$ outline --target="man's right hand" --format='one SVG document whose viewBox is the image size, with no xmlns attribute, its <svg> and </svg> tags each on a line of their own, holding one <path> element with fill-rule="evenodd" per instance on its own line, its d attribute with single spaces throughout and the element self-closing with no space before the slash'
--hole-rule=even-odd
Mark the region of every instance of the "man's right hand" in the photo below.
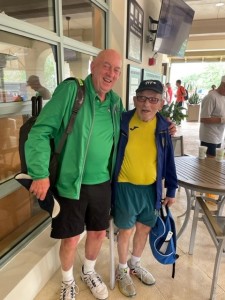
<svg viewBox="0 0 225 300">
<path fill-rule="evenodd" d="M 49 178 L 45 178 L 43 179 L 33 180 L 29 191 L 34 195 L 40 200 L 44 200 L 46 196 L 48 190 L 50 186 L 50 183 Z"/>
</svg>

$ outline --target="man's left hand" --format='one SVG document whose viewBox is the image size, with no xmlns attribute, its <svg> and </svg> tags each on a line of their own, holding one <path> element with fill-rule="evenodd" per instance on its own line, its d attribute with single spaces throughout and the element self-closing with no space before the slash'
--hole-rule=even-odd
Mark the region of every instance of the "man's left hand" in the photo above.
<svg viewBox="0 0 225 300">
<path fill-rule="evenodd" d="M 176 124 L 172 122 L 171 121 L 168 117 L 168 121 L 170 121 L 171 122 L 168 129 L 169 129 L 169 134 L 172 136 L 174 136 L 177 130 Z"/>
<path fill-rule="evenodd" d="M 168 205 L 168 207 L 169 207 L 175 203 L 176 199 L 174 198 L 168 197 L 167 196 L 163 202 L 163 205 Z"/>
</svg>

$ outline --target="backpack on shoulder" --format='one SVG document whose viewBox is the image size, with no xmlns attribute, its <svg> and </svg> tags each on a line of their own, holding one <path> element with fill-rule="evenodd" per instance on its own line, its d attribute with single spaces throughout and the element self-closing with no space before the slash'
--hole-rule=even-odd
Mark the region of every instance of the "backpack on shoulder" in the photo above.
<svg viewBox="0 0 225 300">
<path fill-rule="evenodd" d="M 172 275 L 173 279 L 175 275 L 175 262 L 179 256 L 176 252 L 176 232 L 175 223 L 170 210 L 168 206 L 162 205 L 155 226 L 151 230 L 149 236 L 149 240 L 150 246 L 152 253 L 156 260 L 162 264 L 172 264 L 173 266 Z"/>
<path fill-rule="evenodd" d="M 76 80 L 78 88 L 72 111 L 71 116 L 65 131 L 64 132 L 56 149 L 55 150 L 53 140 L 49 140 L 51 147 L 51 157 L 49 166 L 50 180 L 50 188 L 47 193 L 44 201 L 37 199 L 39 204 L 41 208 L 49 213 L 52 218 L 56 217 L 60 211 L 60 206 L 51 189 L 53 188 L 56 181 L 57 175 L 58 161 L 58 157 L 61 152 L 67 138 L 67 137 L 72 131 L 76 116 L 79 110 L 83 103 L 84 99 L 85 91 L 85 87 L 83 81 L 72 77 L 65 79 L 68 80 Z M 27 173 L 27 167 L 25 157 L 25 143 L 28 137 L 28 135 L 32 127 L 35 123 L 40 112 L 42 108 L 42 99 L 39 95 L 38 97 L 32 97 L 32 116 L 21 126 L 19 134 L 19 152 L 21 164 L 21 173 L 15 175 L 15 179 L 23 186 L 28 190 L 29 190 L 32 183 L 32 179 Z"/>
<path fill-rule="evenodd" d="M 189 90 L 185 89 L 185 93 L 186 93 L 184 96 L 184 100 L 188 100 L 189 98 L 188 91 Z"/>
<path fill-rule="evenodd" d="M 67 137 L 72 131 L 76 116 L 79 110 L 82 105 L 84 100 L 85 88 L 84 84 L 82 80 L 75 78 L 71 77 L 64 80 L 72 80 L 76 81 L 78 87 L 77 92 L 72 111 L 70 119 L 66 128 L 61 138 L 59 143 L 55 149 L 54 145 L 53 140 L 49 140 L 51 147 L 51 157 L 49 166 L 50 180 L 50 186 L 53 187 L 55 183 L 57 175 L 58 157 L 62 150 Z M 28 134 L 35 123 L 40 112 L 42 108 L 42 99 L 39 95 L 38 97 L 32 97 L 31 101 L 32 103 L 32 115 L 21 127 L 19 133 L 19 151 L 21 167 L 21 173 L 26 174 L 27 172 L 27 168 L 25 156 L 25 143 L 28 138 Z"/>
</svg>

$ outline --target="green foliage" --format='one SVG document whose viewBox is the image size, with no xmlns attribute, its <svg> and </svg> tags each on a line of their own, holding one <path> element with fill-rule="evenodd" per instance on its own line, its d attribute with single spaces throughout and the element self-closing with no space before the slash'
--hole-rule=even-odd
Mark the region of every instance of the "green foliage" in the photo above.
<svg viewBox="0 0 225 300">
<path fill-rule="evenodd" d="M 200 104 L 201 100 L 198 94 L 196 93 L 198 92 L 195 92 L 189 97 L 188 102 L 190 104 Z"/>
<path fill-rule="evenodd" d="M 175 123 L 178 125 L 181 123 L 181 120 L 185 120 L 183 119 L 187 117 L 186 111 L 187 109 L 183 107 L 178 105 L 178 103 L 174 103 L 174 102 L 170 104 L 172 105 L 164 105 L 161 111 L 160 112 L 164 117 L 169 118 Z"/>
<path fill-rule="evenodd" d="M 204 69 L 202 70 L 198 70 L 197 63 L 192 63 L 193 65 L 193 73 L 188 75 L 185 75 L 185 71 L 183 76 L 180 76 L 180 78 L 185 85 L 196 87 L 203 89 L 209 90 L 211 89 L 211 85 L 214 84 L 218 87 L 220 83 L 221 79 L 221 76 L 223 76 L 225 72 L 225 66 L 224 62 L 219 62 L 221 63 L 204 63 Z M 184 71 L 186 63 L 184 63 Z M 191 88 L 188 89 L 191 91 Z"/>
</svg>

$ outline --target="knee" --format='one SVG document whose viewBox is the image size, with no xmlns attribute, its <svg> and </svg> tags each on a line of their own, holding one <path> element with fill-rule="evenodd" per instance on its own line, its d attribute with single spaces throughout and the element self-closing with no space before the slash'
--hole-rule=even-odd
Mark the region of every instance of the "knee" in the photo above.
<svg viewBox="0 0 225 300">
<path fill-rule="evenodd" d="M 106 236 L 106 230 L 103 230 L 99 231 L 87 231 L 87 237 L 91 239 L 99 240 L 103 240 Z"/>
<path fill-rule="evenodd" d="M 136 235 L 140 236 L 143 235 L 148 236 L 151 229 L 152 228 L 148 226 L 143 224 L 138 224 L 136 227 Z"/>
<path fill-rule="evenodd" d="M 129 240 L 132 233 L 134 229 L 132 228 L 130 229 L 119 229 L 118 238 L 120 240 Z"/>
<path fill-rule="evenodd" d="M 79 236 L 74 236 L 76 237 L 66 238 L 61 240 L 61 248 L 68 249 L 75 249 L 77 245 L 79 240 Z"/>
</svg>

